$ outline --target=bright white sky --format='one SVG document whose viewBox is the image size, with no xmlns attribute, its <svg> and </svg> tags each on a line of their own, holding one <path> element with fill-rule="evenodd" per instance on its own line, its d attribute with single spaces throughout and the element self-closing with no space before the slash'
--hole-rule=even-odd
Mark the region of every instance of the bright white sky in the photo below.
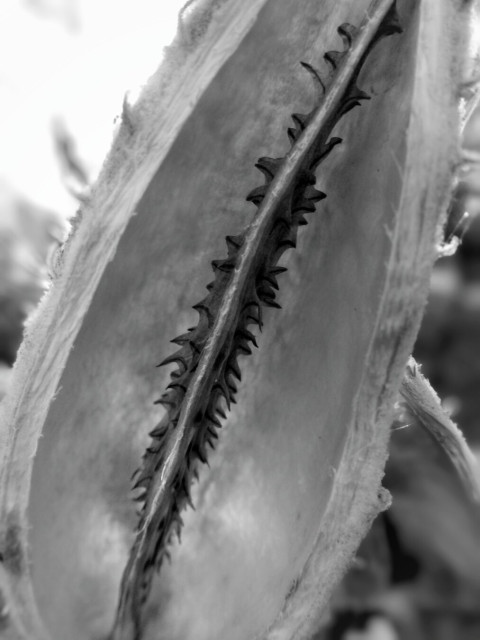
<svg viewBox="0 0 480 640">
<path fill-rule="evenodd" d="M 51 122 L 60 116 L 77 143 L 77 151 L 93 176 L 97 174 L 111 141 L 114 117 L 120 113 L 125 92 L 130 89 L 136 90 L 154 71 L 161 60 L 163 47 L 170 42 L 175 32 L 178 11 L 186 0 L 0 0 L 0 181 L 6 181 L 30 200 L 66 215 L 74 213 L 76 204 L 60 181 L 59 164 L 54 152 Z"/>
</svg>

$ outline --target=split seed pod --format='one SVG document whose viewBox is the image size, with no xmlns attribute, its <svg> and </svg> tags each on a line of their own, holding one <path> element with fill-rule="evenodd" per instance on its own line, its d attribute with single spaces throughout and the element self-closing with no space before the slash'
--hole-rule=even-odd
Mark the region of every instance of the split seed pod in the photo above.
<svg viewBox="0 0 480 640">
<path fill-rule="evenodd" d="M 124 105 L 123 122 L 102 173 L 61 256 L 52 286 L 28 328 L 16 366 L 13 390 L 2 406 L 0 496 L 1 594 L 7 604 L 0 632 L 6 638 L 113 639 L 228 640 L 311 638 L 317 627 L 324 606 L 375 515 L 390 501 L 381 487 L 393 407 L 424 307 L 439 223 L 448 201 L 458 140 L 458 86 L 463 60 L 469 3 L 429 0 L 369 1 L 199 0 L 186 5 L 176 39 L 135 106 Z M 221 256 L 227 234 L 228 256 L 212 264 L 222 284 L 192 309 L 210 280 L 210 260 Z M 169 354 L 168 343 L 173 337 L 180 348 L 173 375 L 153 365 Z M 137 516 L 129 479 L 141 464 L 135 479 L 142 512 Z M 267 231 L 285 215 L 273 244 Z M 266 176 L 266 186 L 259 188 L 256 164 Z M 262 212 L 277 205 L 268 225 Z M 245 359 L 256 338 L 261 349 Z M 291 112 L 295 126 L 285 135 Z M 262 220 L 266 233 L 253 234 Z M 264 325 L 260 338 L 253 326 Z"/>
</svg>

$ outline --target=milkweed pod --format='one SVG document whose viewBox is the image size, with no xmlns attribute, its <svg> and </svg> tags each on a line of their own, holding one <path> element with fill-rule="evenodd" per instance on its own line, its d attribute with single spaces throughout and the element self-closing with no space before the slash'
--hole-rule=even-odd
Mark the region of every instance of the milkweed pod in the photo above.
<svg viewBox="0 0 480 640">
<path fill-rule="evenodd" d="M 62 250 L 59 273 L 28 326 L 13 376 L 12 390 L 1 405 L 0 520 L 0 590 L 10 612 L 0 634 L 14 640 L 91 640 L 108 637 L 119 610 L 111 639 L 164 638 L 171 640 L 309 639 L 317 629 L 324 606 L 375 515 L 389 503 L 380 485 L 387 452 L 389 425 L 402 376 L 419 325 L 435 253 L 436 232 L 447 203 L 458 140 L 457 81 L 462 76 L 469 1 L 397 0 L 401 34 L 389 23 L 392 36 L 380 40 L 355 78 L 358 62 L 347 67 L 372 22 L 394 4 L 388 0 L 269 0 L 192 0 L 182 14 L 176 38 L 120 129 L 80 222 Z M 226 234 L 239 233 L 255 214 L 243 198 L 257 183 L 256 159 L 269 180 L 281 180 L 279 159 L 291 151 L 285 131 L 290 113 L 321 114 L 321 98 L 297 67 L 301 59 L 313 70 L 327 51 L 341 47 L 337 26 L 349 22 L 359 30 L 342 29 L 350 50 L 324 82 L 327 97 L 340 86 L 344 73 L 373 98 L 338 121 L 334 129 L 344 142 L 325 157 L 318 151 L 317 185 L 328 195 L 299 234 L 296 251 L 285 254 L 281 291 L 263 301 L 283 310 L 260 309 L 260 301 L 249 297 L 251 321 L 265 324 L 258 352 L 241 360 L 242 380 L 236 398 L 220 377 L 211 390 L 234 405 L 221 430 L 216 450 L 207 452 L 204 441 L 185 429 L 181 411 L 159 461 L 145 455 L 153 473 L 148 505 L 158 534 L 165 519 L 155 517 L 155 493 L 171 466 L 199 474 L 199 482 L 181 490 L 182 500 L 166 504 L 179 532 L 180 510 L 189 495 L 197 510 L 183 509 L 182 541 L 160 546 L 158 556 L 136 565 L 138 544 L 155 542 L 139 527 L 129 483 L 163 410 L 152 403 L 170 382 L 169 398 L 183 403 L 184 389 L 156 365 L 170 337 L 200 358 L 205 344 L 198 342 L 193 309 L 211 276 L 209 261 L 222 253 Z M 138 594 L 129 590 L 127 562 L 138 574 Z M 303 145 L 314 117 L 299 137 Z M 220 270 L 214 277 L 229 279 L 232 274 Z"/>
</svg>

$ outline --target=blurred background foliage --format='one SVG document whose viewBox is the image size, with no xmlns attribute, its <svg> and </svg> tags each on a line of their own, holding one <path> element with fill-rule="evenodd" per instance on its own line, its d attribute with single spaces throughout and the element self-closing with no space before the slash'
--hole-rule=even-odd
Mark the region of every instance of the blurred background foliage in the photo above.
<svg viewBox="0 0 480 640">
<path fill-rule="evenodd" d="M 177 13 L 184 0 L 16 0 L 3 0 L 0 4 L 0 213 L 0 395 L 4 393 L 22 334 L 24 321 L 35 306 L 48 284 L 55 250 L 68 234 L 69 223 L 98 173 L 111 142 L 124 97 L 133 101 L 141 86 L 161 61 L 163 49 L 175 33 Z"/>
<path fill-rule="evenodd" d="M 5 394 L 26 318 L 34 309 L 49 282 L 54 252 L 68 234 L 68 223 L 98 172 L 112 137 L 126 87 L 134 94 L 160 61 L 163 47 L 174 33 L 177 12 L 184 0 L 2 0 L 0 11 L 0 103 L 4 112 L 0 122 L 0 371 L 0 397 Z M 393 507 L 376 521 L 333 600 L 330 615 L 318 637 L 324 640 L 476 640 L 480 639 L 480 509 L 465 493 L 444 454 L 425 432 L 399 410 L 393 429 L 391 453 L 384 484 L 393 495 Z M 480 450 L 480 169 L 480 109 L 476 109 L 465 130 L 463 145 L 472 161 L 461 173 L 445 226 L 445 242 L 461 241 L 455 254 L 439 259 L 432 275 L 430 296 L 414 354 L 478 457 Z"/>
</svg>

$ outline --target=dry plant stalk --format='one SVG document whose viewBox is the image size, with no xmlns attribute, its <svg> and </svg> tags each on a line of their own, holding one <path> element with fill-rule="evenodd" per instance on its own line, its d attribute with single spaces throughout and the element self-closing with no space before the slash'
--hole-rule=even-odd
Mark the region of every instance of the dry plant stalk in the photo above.
<svg viewBox="0 0 480 640">
<path fill-rule="evenodd" d="M 421 374 L 420 369 L 416 362 L 411 357 L 406 369 L 400 392 L 406 408 L 413 419 L 429 432 L 441 446 L 454 466 L 468 493 L 474 501 L 480 502 L 480 470 L 476 459 L 469 447 L 460 429 L 455 425 L 441 405 L 438 397 L 426 378 Z"/>
<path fill-rule="evenodd" d="M 123 121 L 102 173 L 62 253 L 52 286 L 29 325 L 16 366 L 13 390 L 1 407 L 0 589 L 5 605 L 1 638 L 133 639 L 216 640 L 311 638 L 318 627 L 322 611 L 374 517 L 390 503 L 381 483 L 394 405 L 423 311 L 441 215 L 449 196 L 458 140 L 457 80 L 461 76 L 469 3 L 430 0 L 318 1 L 202 0 L 187 3 L 176 39 L 136 105 L 124 105 Z M 166 361 L 179 367 L 170 377 L 152 367 L 166 340 L 192 321 L 187 309 L 207 281 L 207 261 L 231 230 L 228 259 L 214 262 L 215 279 L 197 310 L 199 323 L 174 341 L 182 348 Z M 239 215 L 245 190 L 255 181 L 253 163 L 256 157 L 267 182 L 248 196 L 258 209 L 245 234 Z M 260 351 L 242 365 L 242 383 L 237 395 L 238 355 L 248 354 L 255 337 L 248 326 L 266 324 Z M 209 469 L 202 465 L 224 412 L 234 401 Z M 139 525 L 129 493 L 129 480 L 146 448 L 142 465 L 135 477 L 141 508 Z M 313 95 L 303 76 L 293 72 L 301 59 L 326 95 Z M 158 419 L 158 407 L 148 406 L 168 384 L 161 401 L 168 409 L 148 444 L 147 434 Z M 287 153 L 282 133 L 289 108 L 307 113 L 294 115 L 295 128 L 289 131 L 292 147 Z M 324 55 L 332 75 L 314 69 L 326 49 L 338 47 L 337 26 L 347 48 Z M 297 242 L 297 230 L 326 193 L 306 233 L 298 234 L 299 251 L 280 256 Z M 197 510 L 185 510 L 181 545 L 171 540 L 190 498 Z M 276 306 L 278 296 L 284 309 L 272 315 L 261 307 Z M 373 99 L 340 118 L 368 94 Z M 167 552 L 173 559 L 155 574 Z M 282 272 L 282 292 L 275 293 Z"/>
</svg>

